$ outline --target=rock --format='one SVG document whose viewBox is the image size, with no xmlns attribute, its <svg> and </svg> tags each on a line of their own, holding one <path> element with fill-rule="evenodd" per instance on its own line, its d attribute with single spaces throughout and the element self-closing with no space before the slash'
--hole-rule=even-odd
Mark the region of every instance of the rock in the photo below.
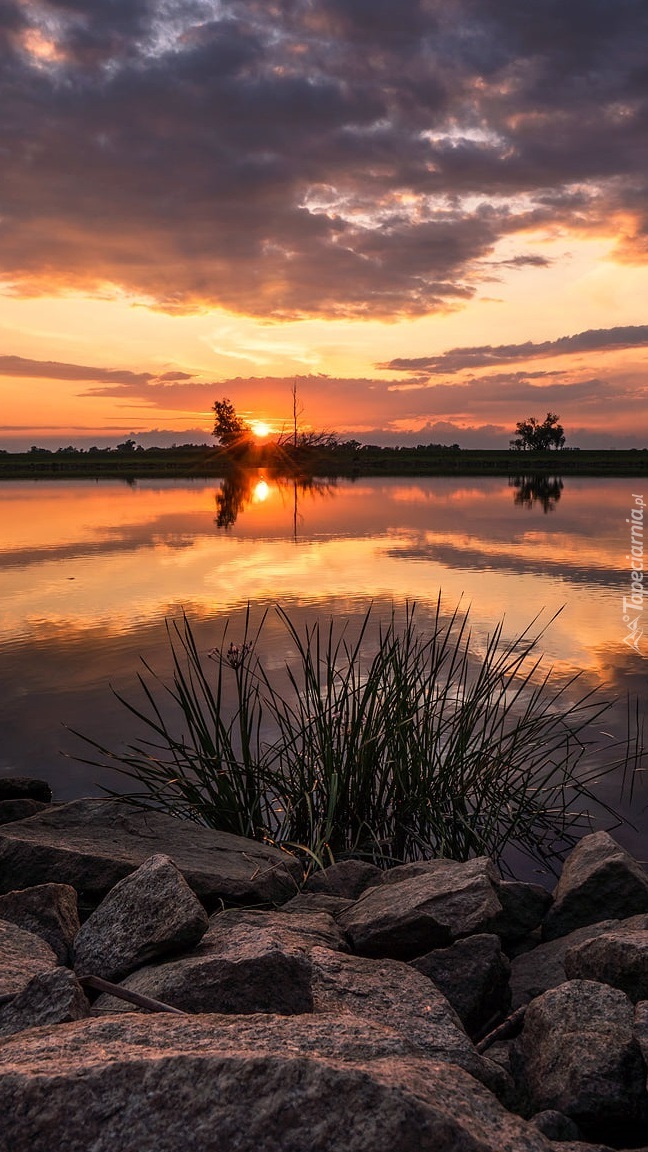
<svg viewBox="0 0 648 1152">
<path fill-rule="evenodd" d="M 74 967 L 78 975 L 95 975 L 111 981 L 118 981 L 135 969 L 155 959 L 189 949 L 198 943 L 208 929 L 209 921 L 206 912 L 169 856 L 159 854 L 153 856 L 114 887 L 80 929 L 74 943 Z"/>
<path fill-rule="evenodd" d="M 20 798 L 18 799 L 0 801 L 0 825 L 29 818 L 48 806 L 44 803 L 28 798 Z"/>
<path fill-rule="evenodd" d="M 48 883 L 25 889 L 20 889 L 0 896 L 0 919 L 8 920 L 19 927 L 40 937 L 48 943 L 61 965 L 71 964 L 73 941 L 80 927 L 76 892 L 70 885 Z"/>
<path fill-rule="evenodd" d="M 365 956 L 386 957 L 409 960 L 426 953 L 437 947 L 445 947 L 460 937 L 489 931 L 496 917 L 503 912 L 496 891 L 497 874 L 491 862 L 485 858 L 477 858 L 465 863 L 443 860 L 426 862 L 426 867 L 399 881 L 392 879 L 378 887 L 368 889 L 337 921 L 347 934 L 355 951 Z M 413 868 L 414 864 L 393 869 L 394 874 Z"/>
<path fill-rule="evenodd" d="M 477 1053 L 462 1027 L 459 1019 L 443 995 L 424 977 L 409 966 L 397 961 L 386 959 L 378 961 L 335 953 L 322 949 L 314 949 L 311 956 L 313 966 L 312 983 L 315 1011 L 325 1013 L 334 1017 L 345 1012 L 385 1025 L 396 1030 L 419 1047 L 429 1058 L 457 1064 L 498 1093 L 506 1096 L 509 1089 L 508 1079 L 499 1067 Z"/>
<path fill-rule="evenodd" d="M 527 1094 L 531 1111 L 558 1110 L 578 1123 L 587 1139 L 613 1141 L 615 1145 L 637 1142 L 648 1114 L 648 1099 L 645 1088 L 646 1073 L 638 1043 L 633 1035 L 634 1010 L 628 998 L 620 990 L 591 981 L 578 980 L 567 982 L 535 999 L 528 1007 L 521 1036 L 511 1047 L 513 1072 Z"/>
<path fill-rule="evenodd" d="M 548 940 L 565 935 L 580 927 L 608 919 L 623 919 L 636 914 L 648 912 L 648 875 L 638 863 L 605 832 L 597 832 L 583 838 L 567 859 L 554 894 L 554 902 L 545 919 L 543 926 L 543 939 Z"/>
<path fill-rule="evenodd" d="M 641 1050 L 645 1064 L 648 1066 L 648 1001 L 641 1001 L 636 1005 L 634 1023 L 634 1033 Z"/>
<path fill-rule="evenodd" d="M 635 1003 L 648 998 L 648 931 L 625 928 L 620 924 L 618 928 L 601 934 L 595 938 L 574 944 L 567 950 L 564 963 L 566 976 L 570 979 L 584 979 L 598 981 L 620 989 Z"/>
<path fill-rule="evenodd" d="M 154 854 L 168 854 L 175 862 L 190 886 L 209 911 L 222 901 L 259 904 L 280 903 L 296 893 L 303 872 L 297 861 L 286 853 L 255 841 L 213 830 L 151 810 L 141 810 L 118 800 L 84 799 L 56 807 L 24 821 L 3 826 L 0 830 L 0 885 L 4 891 L 50 881 L 72 884 L 84 901 L 96 905 L 112 887 Z"/>
<path fill-rule="evenodd" d="M 515 881 L 499 880 L 496 887 L 498 897 L 502 905 L 502 914 L 496 919 L 492 930 L 498 934 L 506 946 L 519 942 L 540 926 L 552 902 L 552 895 L 540 885 Z"/>
<path fill-rule="evenodd" d="M 193 952 L 178 959 L 141 968 L 121 982 L 121 986 L 148 996 L 188 1012 L 210 1012 L 245 1014 L 262 1012 L 282 1014 L 306 1013 L 313 1011 L 312 974 L 309 952 L 318 936 L 305 939 L 303 932 L 272 921 L 272 914 L 230 910 L 214 917 L 210 929 Z M 132 1006 L 111 996 L 101 995 L 95 1003 L 96 1009 L 103 1012 L 133 1012 Z M 335 923 L 322 913 L 308 919 L 329 921 L 335 931 Z M 297 920 L 296 916 L 284 914 L 283 919 L 289 922 Z M 270 919 L 265 927 L 257 918 L 266 916 Z"/>
<path fill-rule="evenodd" d="M 49 783 L 43 780 L 24 777 L 5 777 L 0 779 L 0 801 L 29 799 L 48 804 L 52 801 L 52 792 Z"/>
<path fill-rule="evenodd" d="M 228 947 L 233 944 L 250 941 L 262 931 L 273 934 L 279 944 L 309 950 L 315 947 L 322 947 L 335 951 L 348 951 L 348 944 L 344 935 L 332 917 L 327 912 L 295 912 L 287 913 L 283 909 L 274 912 L 249 909 L 230 909 L 211 917 L 209 923 L 209 946 Z"/>
<path fill-rule="evenodd" d="M 0 997 L 22 991 L 32 977 L 57 966 L 57 959 L 51 948 L 39 937 L 23 929 L 8 921 L 0 920 Z"/>
<path fill-rule="evenodd" d="M 567 978 L 564 967 L 564 958 L 568 949 L 573 945 L 595 937 L 619 924 L 619 920 L 608 920 L 600 923 L 586 926 L 557 939 L 540 944 L 535 948 L 516 957 L 511 961 L 511 972 L 510 981 L 512 996 L 511 1008 L 515 1010 L 542 993 L 565 982 Z"/>
<path fill-rule="evenodd" d="M 336 918 L 353 904 L 353 900 L 345 899 L 320 892 L 302 892 L 281 906 L 281 911 L 285 913 L 302 912 L 325 912 Z"/>
<path fill-rule="evenodd" d="M 469 1035 L 474 1036 L 482 1032 L 485 1026 L 506 1014 L 511 1004 L 511 992 L 509 983 L 510 963 L 503 954 L 499 937 L 492 934 L 479 934 L 458 941 L 448 949 L 438 949 L 412 961 L 410 966 L 429 978 L 447 999 L 457 1013 Z"/>
<path fill-rule="evenodd" d="M 64 967 L 57 967 L 34 976 L 12 1001 L 0 1008 L 0 1036 L 5 1037 L 31 1028 L 64 1023 L 81 1019 L 90 1015 L 90 1005 L 81 986 L 72 972 Z"/>
<path fill-rule="evenodd" d="M 567 1141 L 580 1141 L 582 1134 L 577 1124 L 567 1116 L 560 1112 L 553 1110 L 547 1110 L 535 1114 L 532 1118 L 533 1125 L 549 1139 L 562 1142 Z"/>
<path fill-rule="evenodd" d="M 506 1112 L 491 1094 L 461 1069 L 410 1054 L 393 1054 L 393 1045 L 408 1042 L 384 1035 L 391 1052 L 381 1057 L 377 1031 L 347 1015 L 334 1022 L 324 1017 L 299 1017 L 299 1021 L 274 1017 L 140 1017 L 133 1015 L 62 1025 L 49 1034 L 41 1029 L 3 1043 L 0 1077 L 0 1103 L 6 1146 L 13 1152 L 51 1152 L 53 1146 L 75 1152 L 179 1152 L 217 1148 L 221 1152 L 420 1152 L 551 1152 L 553 1146 L 533 1126 Z"/>
<path fill-rule="evenodd" d="M 353 900 L 369 887 L 382 883 L 384 873 L 380 868 L 367 862 L 354 859 L 350 859 L 337 862 L 323 870 L 312 873 L 304 885 L 303 891 L 310 893 L 321 893 Z"/>
</svg>

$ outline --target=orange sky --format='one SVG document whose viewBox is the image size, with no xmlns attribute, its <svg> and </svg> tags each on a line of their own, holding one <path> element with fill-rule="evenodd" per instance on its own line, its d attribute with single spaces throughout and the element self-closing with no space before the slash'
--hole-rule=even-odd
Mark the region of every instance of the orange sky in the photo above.
<svg viewBox="0 0 648 1152">
<path fill-rule="evenodd" d="M 570 446 L 648 446 L 648 256 L 646 90 L 639 80 L 648 47 L 648 14 L 633 0 L 601 0 L 594 12 L 576 0 L 538 0 L 531 11 L 514 0 L 476 7 L 471 1 L 317 0 L 309 5 L 197 2 L 62 5 L 55 0 L 8 0 L 0 16 L 0 134 L 4 168 L 0 216 L 0 447 L 114 444 L 133 434 L 143 444 L 209 440 L 211 403 L 226 394 L 244 416 L 281 428 L 291 417 L 291 385 L 298 378 L 303 424 L 382 443 L 437 442 L 506 447 L 518 419 L 558 412 Z"/>
</svg>

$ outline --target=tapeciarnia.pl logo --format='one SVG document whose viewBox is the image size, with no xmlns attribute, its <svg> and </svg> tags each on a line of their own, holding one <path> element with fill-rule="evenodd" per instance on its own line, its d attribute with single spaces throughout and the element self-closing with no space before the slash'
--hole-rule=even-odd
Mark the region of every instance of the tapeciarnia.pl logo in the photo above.
<svg viewBox="0 0 648 1152">
<path fill-rule="evenodd" d="M 642 622 L 644 595 L 644 516 L 645 502 L 642 494 L 632 494 L 634 504 L 626 521 L 630 526 L 630 551 L 625 558 L 630 561 L 630 596 L 623 596 L 623 621 L 629 629 L 622 642 L 641 655 L 640 640 L 643 635 Z"/>
</svg>

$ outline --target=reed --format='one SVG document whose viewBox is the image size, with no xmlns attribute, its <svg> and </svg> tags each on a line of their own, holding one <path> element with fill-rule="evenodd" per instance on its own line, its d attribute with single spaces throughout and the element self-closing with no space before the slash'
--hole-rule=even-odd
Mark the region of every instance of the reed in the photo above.
<svg viewBox="0 0 648 1152">
<path fill-rule="evenodd" d="M 147 664 L 139 677 L 144 705 L 117 697 L 142 724 L 144 737 L 124 750 L 111 751 L 83 737 L 103 757 L 85 762 L 116 768 L 136 786 L 124 799 L 233 833 L 269 841 L 299 854 L 314 868 L 351 855 L 387 864 L 440 855 L 462 860 L 485 853 L 506 867 L 506 852 L 512 848 L 552 869 L 592 823 L 594 811 L 618 823 L 619 816 L 597 791 L 602 779 L 614 772 L 625 787 L 632 787 L 644 753 L 640 719 L 629 713 L 627 737 L 606 749 L 597 724 L 613 703 L 596 690 L 581 692 L 576 675 L 567 684 L 545 670 L 537 649 L 545 630 L 535 621 L 521 634 L 506 641 L 501 622 L 479 651 L 470 628 L 468 612 L 442 613 L 440 597 L 427 635 L 417 627 L 415 606 L 407 606 L 400 626 L 395 613 L 375 630 L 370 608 L 354 640 L 346 628 L 318 620 L 300 629 L 280 606 L 276 610 L 295 651 L 281 675 L 268 673 L 258 649 L 267 613 L 255 627 L 248 608 L 241 638 L 227 647 L 227 626 L 220 647 L 201 655 L 188 618 L 168 624 L 173 680 L 167 685 Z"/>
</svg>

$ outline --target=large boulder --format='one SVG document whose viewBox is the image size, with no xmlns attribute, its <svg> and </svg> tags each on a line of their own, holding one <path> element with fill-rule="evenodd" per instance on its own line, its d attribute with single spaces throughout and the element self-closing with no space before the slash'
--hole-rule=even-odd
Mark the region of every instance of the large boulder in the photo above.
<svg viewBox="0 0 648 1152">
<path fill-rule="evenodd" d="M 542 943 L 512 959 L 510 981 L 512 996 L 511 1008 L 515 1010 L 546 991 L 565 982 L 567 978 L 564 965 L 565 956 L 570 947 L 595 937 L 618 926 L 619 920 L 610 920 L 586 926 L 564 936 Z"/>
<path fill-rule="evenodd" d="M 96 905 L 116 884 L 154 854 L 163 853 L 172 858 L 197 896 L 210 910 L 221 902 L 263 904 L 281 903 L 295 894 L 303 871 L 295 859 L 271 846 L 174 818 L 151 809 L 141 810 L 118 800 L 84 799 L 44 811 L 28 820 L 0 827 L 0 889 L 4 892 L 49 881 L 71 884 L 85 904 Z"/>
<path fill-rule="evenodd" d="M 50 1152 L 53 1146 L 71 1152 L 172 1152 L 218 1148 L 218 1152 L 398 1152 L 551 1152 L 553 1145 L 531 1125 L 505 1111 L 492 1094 L 461 1069 L 424 1058 L 410 1042 L 352 1016 L 285 1019 L 274 1017 L 140 1017 L 133 1015 L 61 1025 L 51 1033 L 38 1029 L 1 1045 L 0 1103 L 6 1146 L 14 1152 Z"/>
<path fill-rule="evenodd" d="M 64 1023 L 90 1016 L 90 1005 L 81 986 L 72 972 L 64 967 L 57 967 L 34 976 L 24 988 L 8 1003 L 0 1007 L 0 1038 L 35 1027 Z"/>
<path fill-rule="evenodd" d="M 274 911 L 264 911 L 253 909 L 229 909 L 210 917 L 208 940 L 210 946 L 226 947 L 253 939 L 261 931 L 271 934 L 278 944 L 301 948 L 308 951 L 315 947 L 321 947 L 336 951 L 348 951 L 348 944 L 344 935 L 331 915 L 324 911 L 301 911 L 293 909 L 288 913 L 282 909 Z"/>
<path fill-rule="evenodd" d="M 208 929 L 209 923 L 207 913 L 169 856 L 159 854 L 153 856 L 114 887 L 80 929 L 74 943 L 74 966 L 78 975 L 95 975 L 111 981 L 118 981 L 135 969 L 155 959 L 189 949 L 198 943 Z"/>
<path fill-rule="evenodd" d="M 648 1116 L 648 1097 L 646 1093 L 646 1071 L 638 1044 L 633 1034 L 634 1012 L 631 1002 L 620 990 L 592 981 L 576 980 L 567 982 L 535 999 L 527 1008 L 522 1033 L 512 1048 L 512 1065 L 516 1078 L 525 1091 L 531 1112 L 557 1110 L 575 1121 L 588 1139 L 611 1140 L 617 1145 L 637 1143 Z"/>
<path fill-rule="evenodd" d="M 540 926 L 552 902 L 552 895 L 542 885 L 510 880 L 499 880 L 496 886 L 497 894 L 502 906 L 502 912 L 493 923 L 492 930 L 499 935 L 506 947 L 523 939 Z"/>
<path fill-rule="evenodd" d="M 33 976 L 57 967 L 58 961 L 53 951 L 44 940 L 8 921 L 0 920 L 0 996 L 7 996 L 21 991 L 29 982 Z"/>
<path fill-rule="evenodd" d="M 48 782 L 40 779 L 25 777 L 0 777 L 0 801 L 28 799 L 48 804 L 52 801 L 52 791 Z"/>
<path fill-rule="evenodd" d="M 306 1013 L 313 1011 L 312 974 L 309 952 L 318 943 L 340 936 L 332 919 L 323 913 L 305 917 L 240 910 L 229 910 L 213 917 L 210 929 L 193 952 L 180 958 L 140 968 L 120 983 L 123 988 L 148 996 L 190 1013 L 212 1012 L 244 1014 L 262 1012 L 284 1014 Z M 101 995 L 96 1002 L 96 1009 L 103 1012 L 133 1012 L 133 1006 L 108 995 Z M 311 933 L 298 926 L 299 919 L 311 921 Z"/>
<path fill-rule="evenodd" d="M 366 956 L 410 960 L 435 948 L 447 946 L 458 938 L 482 932 L 489 932 L 496 918 L 502 914 L 502 905 L 497 895 L 497 874 L 492 863 L 485 857 L 463 863 L 442 859 L 425 863 L 425 867 L 405 866 L 393 870 L 388 881 L 379 886 L 368 889 L 337 921 L 347 934 L 355 951 Z M 394 878 L 395 873 L 405 877 L 399 880 Z"/>
<path fill-rule="evenodd" d="M 0 825 L 29 818 L 38 813 L 48 806 L 45 803 L 25 797 L 11 800 L 4 800 L 0 801 Z"/>
<path fill-rule="evenodd" d="M 648 930 L 631 929 L 620 925 L 616 929 L 603 933 L 592 939 L 574 944 L 569 948 L 565 956 L 565 973 L 569 979 L 582 979 L 598 981 L 620 989 L 634 1002 L 648 999 Z"/>
<path fill-rule="evenodd" d="M 29 888 L 16 890 L 0 896 L 0 919 L 8 920 L 27 931 L 38 935 L 50 945 L 60 964 L 67 965 L 71 962 L 73 943 L 80 926 L 76 892 L 71 886 L 63 884 L 45 883 Z"/>
<path fill-rule="evenodd" d="M 622 919 L 648 911 L 648 875 L 635 859 L 617 844 L 608 833 L 601 831 L 584 837 L 566 860 L 560 879 L 554 893 L 554 902 L 543 923 L 543 939 L 548 940 L 565 935 L 580 927 L 608 919 Z"/>
<path fill-rule="evenodd" d="M 444 996 L 423 976 L 402 962 L 386 959 L 378 961 L 336 953 L 318 947 L 311 952 L 314 1010 L 335 1017 L 346 1011 L 394 1029 L 414 1043 L 430 1058 L 459 1065 L 499 1094 L 505 1096 L 510 1086 L 500 1068 L 477 1053 L 465 1032 L 458 1017 Z"/>
<path fill-rule="evenodd" d="M 457 1013 L 469 1035 L 474 1036 L 507 1012 L 511 1002 L 511 992 L 509 983 L 510 963 L 502 951 L 500 937 L 492 934 L 478 934 L 458 941 L 447 949 L 438 949 L 410 962 L 412 967 L 430 979 L 443 994 Z"/>
<path fill-rule="evenodd" d="M 378 885 L 382 882 L 384 874 L 378 867 L 368 862 L 355 859 L 350 859 L 337 862 L 322 870 L 312 873 L 304 885 L 304 892 L 325 894 L 353 900 L 369 887 Z"/>
<path fill-rule="evenodd" d="M 336 919 L 353 904 L 354 900 L 346 899 L 321 892 L 301 892 L 280 907 L 283 913 L 304 912 L 326 912 Z"/>
</svg>

